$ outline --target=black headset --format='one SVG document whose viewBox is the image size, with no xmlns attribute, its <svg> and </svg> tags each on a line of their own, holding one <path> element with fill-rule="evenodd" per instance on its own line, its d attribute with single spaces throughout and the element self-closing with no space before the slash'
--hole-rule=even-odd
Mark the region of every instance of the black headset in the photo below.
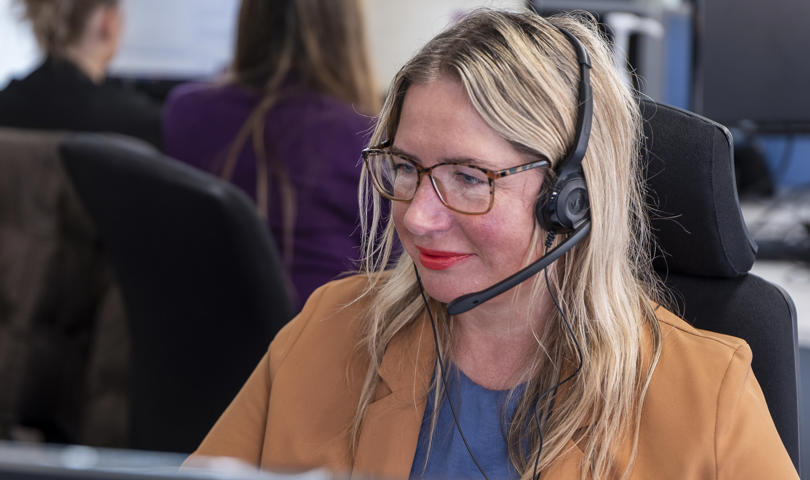
<svg viewBox="0 0 810 480">
<path fill-rule="evenodd" d="M 583 223 L 590 220 L 590 212 L 588 194 L 582 163 L 587 147 L 591 130 L 593 103 L 589 76 L 591 65 L 589 55 L 580 41 L 566 30 L 559 28 L 574 47 L 580 67 L 579 101 L 575 142 L 573 147 L 555 169 L 556 179 L 545 198 L 540 199 L 536 205 L 536 216 L 542 227 L 548 232 L 567 233 L 575 230 Z"/>
<path fill-rule="evenodd" d="M 535 206 L 535 214 L 540 224 L 549 234 L 548 246 L 555 235 L 562 233 L 571 233 L 569 237 L 541 258 L 507 278 L 481 291 L 464 295 L 451 301 L 448 305 L 448 313 L 455 315 L 461 314 L 490 299 L 514 287 L 539 272 L 558 259 L 580 241 L 585 238 L 590 230 L 590 207 L 586 179 L 581 165 L 589 142 L 593 110 L 593 102 L 590 76 L 591 61 L 586 49 L 576 37 L 561 27 L 557 27 L 566 37 L 574 48 L 580 68 L 580 80 L 578 92 L 577 124 L 574 145 L 554 169 L 555 179 L 547 194 L 539 199 Z"/>
</svg>

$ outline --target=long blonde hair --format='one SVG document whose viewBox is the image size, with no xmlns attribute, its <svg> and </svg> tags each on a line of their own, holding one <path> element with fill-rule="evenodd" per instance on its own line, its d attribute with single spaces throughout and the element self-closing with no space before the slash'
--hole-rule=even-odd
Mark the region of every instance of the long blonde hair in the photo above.
<svg viewBox="0 0 810 480">
<path fill-rule="evenodd" d="M 326 94 L 350 104 L 358 111 L 369 114 L 377 113 L 378 101 L 366 42 L 362 0 L 242 0 L 238 20 L 236 45 L 230 81 L 261 93 L 262 97 L 238 132 L 225 157 L 221 172 L 223 178 L 230 180 L 240 155 L 249 139 L 256 156 L 256 198 L 258 211 L 263 218 L 267 218 L 271 174 L 277 178 L 281 202 L 284 260 L 289 268 L 292 257 L 296 209 L 296 195 L 284 165 L 265 143 L 265 121 L 267 112 L 285 95 L 285 82 L 293 82 L 296 88 Z"/>
<path fill-rule="evenodd" d="M 577 113 L 579 70 L 572 45 L 555 26 L 561 26 L 580 40 L 591 55 L 594 109 L 592 132 L 583 165 L 590 196 L 592 223 L 591 234 L 556 264 L 549 281 L 582 349 L 582 369 L 555 398 L 552 411 L 543 424 L 543 444 L 539 464 L 541 471 L 564 453 L 569 440 L 577 443 L 584 452 L 583 477 L 603 478 L 620 474 L 614 461 L 615 447 L 629 438 L 633 449 L 623 475 L 629 475 L 636 450 L 641 405 L 660 351 L 660 331 L 652 304 L 660 301 L 662 289 L 651 269 L 650 234 L 644 199 L 644 187 L 639 166 L 640 114 L 632 93 L 614 73 L 609 48 L 592 18 L 561 16 L 545 19 L 534 14 L 478 10 L 434 38 L 396 74 L 370 143 L 394 139 L 405 94 L 410 85 L 428 83 L 442 76 L 458 80 L 483 120 L 518 150 L 559 161 L 573 143 Z M 374 206 L 375 216 L 364 224 L 363 269 L 370 281 L 361 298 L 371 298 L 360 346 L 371 358 L 350 433 L 354 450 L 366 409 L 379 382 L 378 368 L 389 341 L 424 313 L 411 258 L 403 253 L 389 273 L 381 274 L 389 263 L 396 238 L 392 221 L 381 218 L 382 199 L 369 184 L 365 171 L 360 193 L 361 204 Z M 555 312 L 543 332 L 536 332 L 537 353 L 526 367 L 526 386 L 508 429 L 507 441 L 511 461 L 523 479 L 530 479 L 541 442 L 533 422 L 535 411 L 548 410 L 551 397 L 537 398 L 578 366 L 578 354 L 560 314 Z M 432 298 L 429 302 L 436 318 L 440 350 L 450 358 L 454 323 L 443 305 Z M 545 278 L 539 275 L 522 287 L 536 301 L 546 290 Z M 643 350 L 644 330 L 651 331 L 652 352 Z M 541 227 L 535 224 L 532 246 L 542 237 Z M 441 388 L 436 379 L 433 390 L 437 399 Z M 440 403 L 434 402 L 434 425 Z"/>
</svg>

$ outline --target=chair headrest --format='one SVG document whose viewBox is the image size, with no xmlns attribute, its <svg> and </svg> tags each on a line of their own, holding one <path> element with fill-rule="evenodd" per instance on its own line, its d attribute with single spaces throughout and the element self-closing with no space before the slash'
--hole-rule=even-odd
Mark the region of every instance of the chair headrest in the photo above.
<svg viewBox="0 0 810 480">
<path fill-rule="evenodd" d="M 642 151 L 642 161 L 646 171 L 650 216 L 657 247 L 654 265 L 657 270 L 700 276 L 733 277 L 744 275 L 753 265 L 757 247 L 747 231 L 740 209 L 734 173 L 732 136 L 724 126 L 693 113 L 642 99 L 640 103 L 643 118 L 645 141 Z"/>
</svg>

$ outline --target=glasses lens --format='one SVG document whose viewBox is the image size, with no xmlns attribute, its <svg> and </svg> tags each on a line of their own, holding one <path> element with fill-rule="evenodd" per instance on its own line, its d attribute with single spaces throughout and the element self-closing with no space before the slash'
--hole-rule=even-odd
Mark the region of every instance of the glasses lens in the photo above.
<svg viewBox="0 0 810 480">
<path fill-rule="evenodd" d="M 432 172 L 432 177 L 436 185 L 447 205 L 459 211 L 470 213 L 484 213 L 489 209 L 491 201 L 491 189 L 490 180 L 484 172 L 471 166 L 449 164 L 436 167 Z"/>
<path fill-rule="evenodd" d="M 449 207 L 460 212 L 473 214 L 484 213 L 489 210 L 492 199 L 491 181 L 484 172 L 472 166 L 447 164 L 434 167 L 431 172 L 431 179 L 442 202 Z M 366 164 L 374 184 L 381 194 L 390 199 L 404 201 L 412 200 L 419 183 L 419 172 L 414 164 L 402 157 L 385 152 L 369 152 L 366 157 Z"/>
<path fill-rule="evenodd" d="M 386 197 L 396 200 L 411 200 L 415 192 L 419 178 L 419 173 L 413 164 L 401 157 L 383 152 L 370 152 L 366 158 L 367 167 L 377 189 Z"/>
</svg>

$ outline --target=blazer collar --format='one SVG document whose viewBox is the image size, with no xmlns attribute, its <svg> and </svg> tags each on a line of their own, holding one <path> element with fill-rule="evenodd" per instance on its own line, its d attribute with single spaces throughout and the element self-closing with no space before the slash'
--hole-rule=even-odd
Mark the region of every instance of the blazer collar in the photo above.
<svg viewBox="0 0 810 480">
<path fill-rule="evenodd" d="M 375 399 L 367 408 L 361 429 L 353 470 L 361 474 L 392 478 L 408 478 L 416 449 L 425 409 L 427 394 L 430 388 L 435 362 L 435 348 L 430 324 L 427 315 L 423 314 L 418 319 L 395 336 L 386 349 L 379 370 L 381 381 L 377 388 Z"/>
<path fill-rule="evenodd" d="M 409 476 L 425 411 L 426 399 L 431 386 L 436 358 L 433 334 L 426 312 L 392 339 L 383 357 L 379 371 L 381 379 L 373 402 L 368 406 L 361 430 L 357 455 L 352 469 L 356 472 L 389 478 L 404 478 Z M 580 447 L 573 441 L 569 441 L 562 455 L 541 475 L 540 479 L 563 478 L 575 478 L 579 476 L 584 455 Z M 567 388 L 562 388 L 559 394 L 567 394 Z"/>
<path fill-rule="evenodd" d="M 391 392 L 403 398 L 421 397 L 430 387 L 435 366 L 436 356 L 432 329 L 427 313 L 423 313 L 419 318 L 394 337 L 388 346 L 382 360 L 379 371 L 380 377 Z"/>
</svg>

